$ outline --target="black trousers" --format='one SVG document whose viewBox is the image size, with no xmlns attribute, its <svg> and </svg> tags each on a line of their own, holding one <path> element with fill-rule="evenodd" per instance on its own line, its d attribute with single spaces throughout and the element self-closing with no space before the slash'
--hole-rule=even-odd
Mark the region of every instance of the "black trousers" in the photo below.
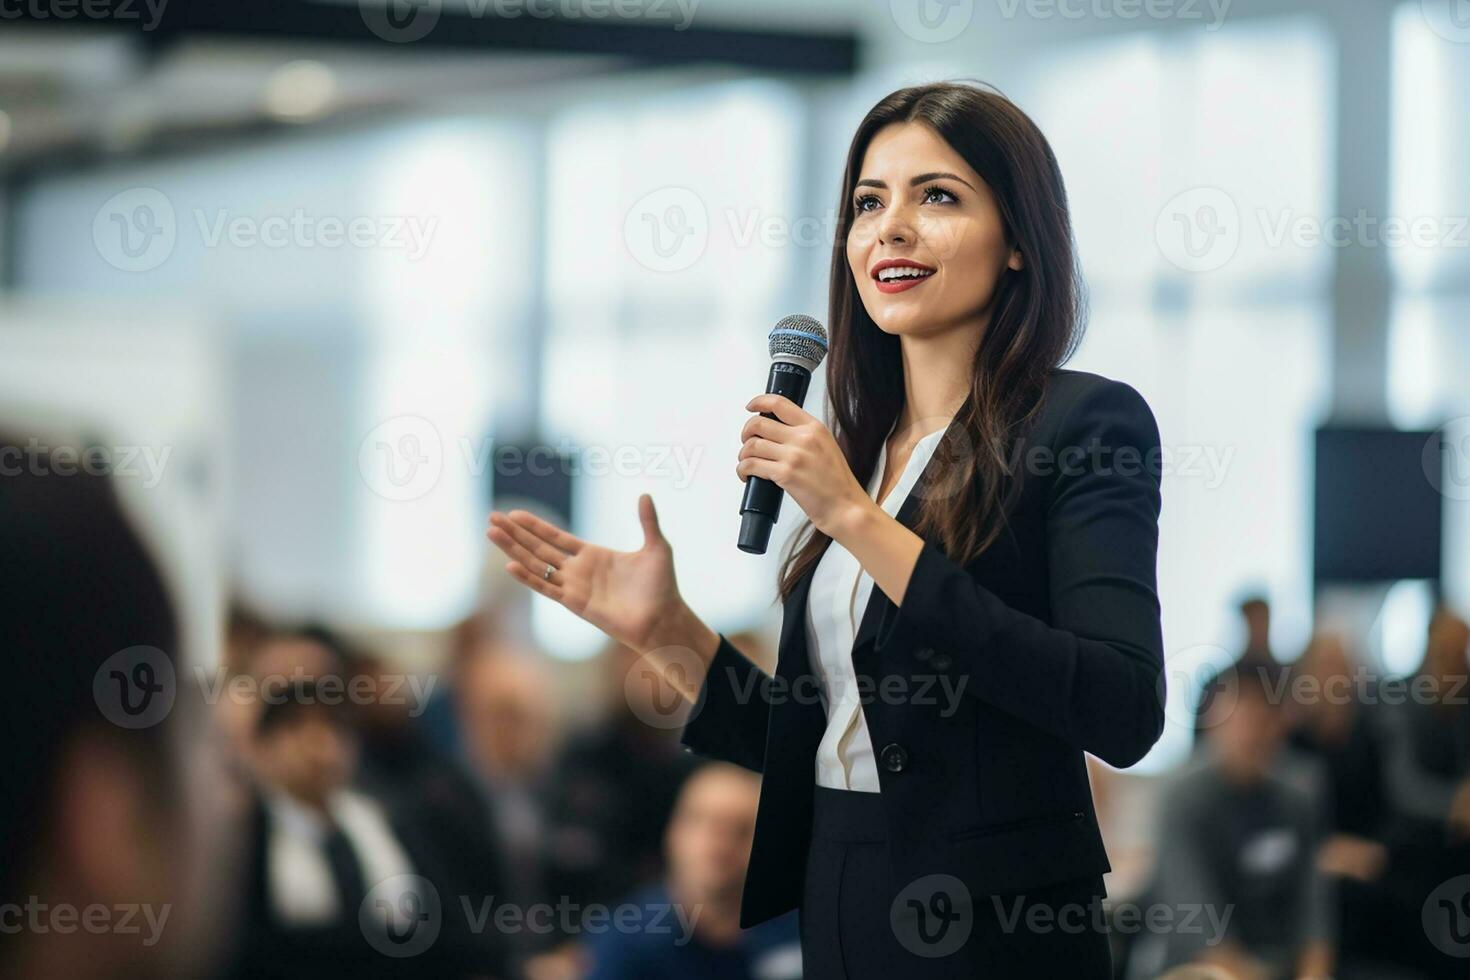
<svg viewBox="0 0 1470 980">
<path fill-rule="evenodd" d="M 805 980 L 887 980 L 891 978 L 956 978 L 1110 980 L 1111 958 L 1101 902 L 1106 893 L 1101 876 L 1087 876 L 1008 895 L 971 895 L 957 877 L 930 874 L 913 882 L 891 882 L 884 838 L 884 818 L 879 794 L 836 790 L 816 786 L 814 818 L 799 920 Z"/>
</svg>

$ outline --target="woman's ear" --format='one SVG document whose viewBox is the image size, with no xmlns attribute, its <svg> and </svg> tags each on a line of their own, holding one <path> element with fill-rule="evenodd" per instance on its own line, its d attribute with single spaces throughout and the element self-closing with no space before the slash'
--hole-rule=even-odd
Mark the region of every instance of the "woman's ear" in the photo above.
<svg viewBox="0 0 1470 980">
<path fill-rule="evenodd" d="M 1013 271 L 1020 271 L 1024 266 L 1024 261 L 1019 249 L 1012 249 L 1006 266 Z"/>
</svg>

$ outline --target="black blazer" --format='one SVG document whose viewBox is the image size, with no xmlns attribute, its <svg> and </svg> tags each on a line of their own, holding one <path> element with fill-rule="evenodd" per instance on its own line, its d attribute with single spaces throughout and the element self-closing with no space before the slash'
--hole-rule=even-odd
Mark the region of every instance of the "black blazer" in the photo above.
<svg viewBox="0 0 1470 980">
<path fill-rule="evenodd" d="M 1092 804 L 1084 751 L 1120 768 L 1139 761 L 1163 730 L 1163 658 L 1156 576 L 1161 457 L 1157 427 L 1149 406 L 1132 387 L 1096 375 L 1058 368 L 1051 376 L 1041 410 L 1020 442 L 1011 479 L 1022 480 L 1001 537 L 967 567 L 952 561 L 932 542 L 925 543 L 899 606 L 875 587 L 857 631 L 852 656 L 864 699 L 863 712 L 876 753 L 887 833 L 892 899 L 907 884 L 927 873 L 957 876 L 975 896 L 1013 892 L 1110 870 Z M 827 723 L 807 650 L 804 622 L 810 570 L 785 602 L 775 677 L 766 675 L 723 638 L 682 735 L 685 747 L 765 774 L 740 917 L 744 927 L 799 906 L 810 832 L 816 751 Z M 918 501 L 912 493 L 896 517 L 912 528 Z"/>
</svg>

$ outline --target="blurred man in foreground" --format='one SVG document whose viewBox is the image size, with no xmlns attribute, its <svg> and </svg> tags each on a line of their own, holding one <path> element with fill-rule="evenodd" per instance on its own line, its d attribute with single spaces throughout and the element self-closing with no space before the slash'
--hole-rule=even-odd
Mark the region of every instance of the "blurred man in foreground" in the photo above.
<svg viewBox="0 0 1470 980">
<path fill-rule="evenodd" d="M 669 823 L 666 839 L 667 883 L 636 894 L 614 910 L 607 931 L 592 938 L 593 980 L 681 980 L 695 976 L 717 980 L 775 980 L 801 977 L 800 941 L 793 912 L 745 931 L 739 928 L 739 909 L 759 798 L 759 776 L 730 764 L 716 763 L 704 766 L 687 779 Z"/>
</svg>

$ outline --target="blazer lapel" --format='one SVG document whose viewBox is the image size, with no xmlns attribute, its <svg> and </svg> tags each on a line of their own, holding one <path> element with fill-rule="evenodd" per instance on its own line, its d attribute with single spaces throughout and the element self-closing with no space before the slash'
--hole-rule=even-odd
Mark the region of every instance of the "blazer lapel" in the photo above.
<svg viewBox="0 0 1470 980">
<path fill-rule="evenodd" d="M 801 578 L 784 604 L 777 673 L 788 681 L 811 672 L 805 625 L 807 600 L 816 566 L 812 566 Z M 884 604 L 893 605 L 886 595 L 876 585 L 872 590 L 855 635 L 853 651 L 856 659 L 871 650 Z M 912 530 L 917 520 L 919 499 L 911 489 L 896 514 L 896 520 Z M 914 486 L 921 486 L 935 462 L 932 454 Z"/>
<path fill-rule="evenodd" d="M 891 606 L 892 602 L 883 591 L 875 585 L 872 589 L 857 631 L 855 635 L 853 651 L 855 661 L 871 652 L 873 640 L 876 634 L 885 604 Z M 912 530 L 917 520 L 919 499 L 911 491 L 901 505 L 896 517 L 899 522 Z M 921 484 L 928 470 L 927 464 L 916 485 Z"/>
</svg>

